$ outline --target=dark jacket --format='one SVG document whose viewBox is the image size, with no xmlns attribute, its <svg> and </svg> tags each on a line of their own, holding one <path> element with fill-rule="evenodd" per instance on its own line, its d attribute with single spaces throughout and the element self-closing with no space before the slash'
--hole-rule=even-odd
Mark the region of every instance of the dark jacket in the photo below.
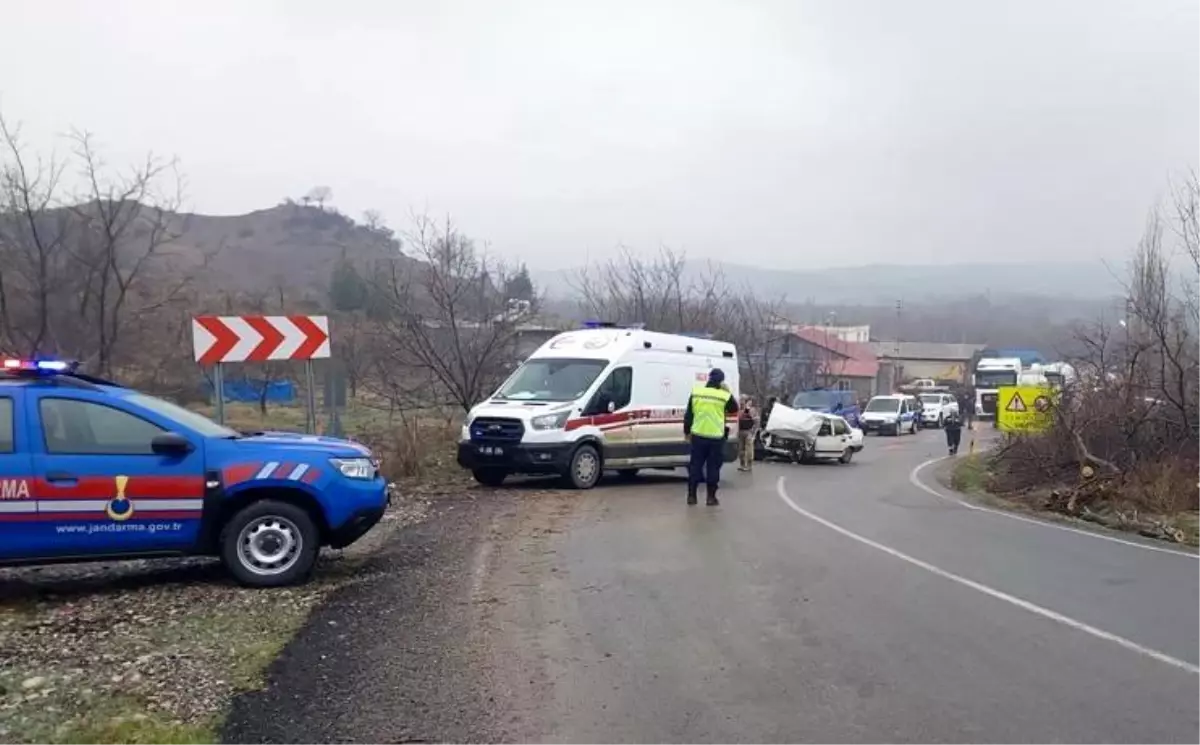
<svg viewBox="0 0 1200 745">
<path fill-rule="evenodd" d="M 693 400 L 690 393 L 687 408 L 685 413 L 683 426 L 685 435 L 690 437 L 693 419 Z M 735 397 L 731 395 L 727 401 L 725 409 L 727 416 L 738 412 L 738 406 Z M 721 384 L 708 383 L 705 387 L 714 388 L 720 388 Z M 728 428 L 726 428 L 726 434 L 728 434 Z"/>
</svg>

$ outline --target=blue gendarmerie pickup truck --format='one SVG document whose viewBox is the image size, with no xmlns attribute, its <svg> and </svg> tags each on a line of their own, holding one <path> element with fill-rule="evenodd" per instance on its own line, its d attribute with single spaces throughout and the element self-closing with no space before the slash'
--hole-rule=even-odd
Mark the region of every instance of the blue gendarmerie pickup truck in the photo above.
<svg viewBox="0 0 1200 745">
<path fill-rule="evenodd" d="M 381 519 L 390 496 L 372 453 L 356 443 L 331 438 L 284 433 L 244 435 L 172 403 L 103 380 L 76 373 L 74 365 L 58 360 L 4 359 L 0 365 L 0 565 L 28 564 L 186 555 L 218 555 L 239 583 L 262 588 L 302 582 L 310 576 L 321 546 L 345 547 L 360 538 Z"/>
</svg>

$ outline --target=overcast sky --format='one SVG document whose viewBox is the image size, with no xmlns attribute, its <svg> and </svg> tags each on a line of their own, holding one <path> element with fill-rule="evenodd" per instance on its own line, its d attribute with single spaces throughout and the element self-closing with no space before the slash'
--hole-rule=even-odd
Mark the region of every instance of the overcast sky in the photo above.
<svg viewBox="0 0 1200 745">
<path fill-rule="evenodd" d="M 177 2 L 6 0 L 0 32 L 0 110 L 43 149 L 73 125 L 96 133 L 113 163 L 154 152 L 179 156 L 187 177 L 189 206 L 197 212 L 231 214 L 267 207 L 321 183 L 332 187 L 336 206 L 354 217 L 373 207 L 400 229 L 410 208 L 452 213 L 466 231 L 503 253 L 546 269 L 578 264 L 582 253 L 596 259 L 620 243 L 651 250 L 663 242 L 694 256 L 792 268 L 891 263 L 1118 258 L 1137 240 L 1148 206 L 1164 194 L 1171 176 L 1200 162 L 1200 5 L 1194 0 L 802 0 L 717 2 L 633 0 L 286 2 L 252 0 Z"/>
</svg>

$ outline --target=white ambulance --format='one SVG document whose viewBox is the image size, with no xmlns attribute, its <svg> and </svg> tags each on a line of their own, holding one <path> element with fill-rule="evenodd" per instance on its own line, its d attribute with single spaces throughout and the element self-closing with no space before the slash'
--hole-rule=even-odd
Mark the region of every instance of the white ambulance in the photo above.
<svg viewBox="0 0 1200 745">
<path fill-rule="evenodd" d="M 556 335 L 530 356 L 489 399 L 472 408 L 463 427 L 458 448 L 458 462 L 481 483 L 496 486 L 511 474 L 558 474 L 573 488 L 586 489 L 595 485 L 605 469 L 631 478 L 641 468 L 678 468 L 688 464 L 689 448 L 683 433 L 683 420 L 692 388 L 705 383 L 711 369 L 721 368 L 731 394 L 738 396 L 738 360 L 734 344 L 709 339 L 600 324 Z M 731 417 L 725 455 L 727 463 L 736 458 L 736 420 Z"/>
</svg>

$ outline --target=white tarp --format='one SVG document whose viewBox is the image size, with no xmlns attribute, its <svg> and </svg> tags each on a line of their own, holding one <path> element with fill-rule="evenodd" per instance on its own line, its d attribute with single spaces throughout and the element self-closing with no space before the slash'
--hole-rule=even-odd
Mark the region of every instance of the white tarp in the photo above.
<svg viewBox="0 0 1200 745">
<path fill-rule="evenodd" d="M 825 419 L 821 414 L 807 410 L 797 410 L 776 402 L 771 411 L 769 418 L 764 428 L 764 432 L 768 434 L 776 434 L 786 438 L 811 441 L 816 437 Z"/>
</svg>

